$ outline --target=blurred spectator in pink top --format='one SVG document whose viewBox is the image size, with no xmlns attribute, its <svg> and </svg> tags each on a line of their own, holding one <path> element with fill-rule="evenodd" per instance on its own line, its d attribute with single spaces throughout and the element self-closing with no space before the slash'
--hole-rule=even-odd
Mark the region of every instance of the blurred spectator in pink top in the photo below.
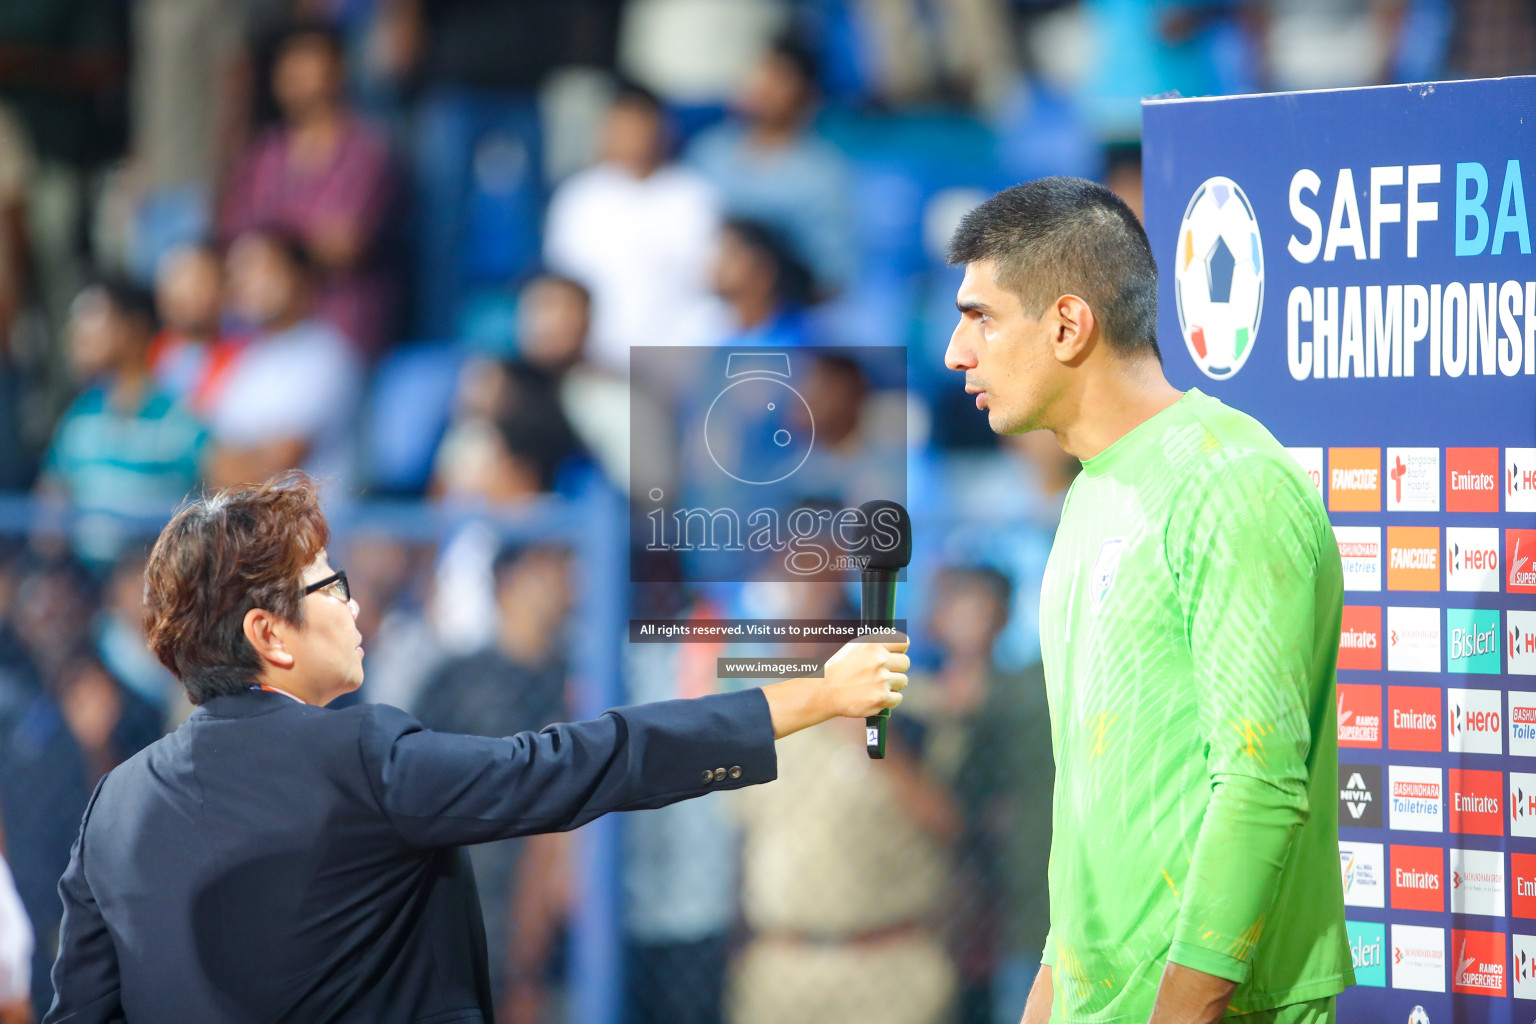
<svg viewBox="0 0 1536 1024">
<path fill-rule="evenodd" d="M 304 25 L 291 30 L 278 46 L 271 87 L 284 121 L 255 140 L 233 174 L 221 208 L 221 235 L 226 242 L 250 228 L 276 229 L 303 240 L 319 270 L 317 314 L 335 325 L 368 355 L 387 345 L 394 316 L 395 276 L 384 255 L 392 249 L 390 231 L 397 222 L 398 173 L 385 131 L 351 114 L 344 99 L 345 71 L 340 40 L 325 27 Z"/>
</svg>

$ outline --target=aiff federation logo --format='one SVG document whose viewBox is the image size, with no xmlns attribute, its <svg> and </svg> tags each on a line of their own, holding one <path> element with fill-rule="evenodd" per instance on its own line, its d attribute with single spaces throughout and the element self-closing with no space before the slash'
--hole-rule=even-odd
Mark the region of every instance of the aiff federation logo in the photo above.
<svg viewBox="0 0 1536 1024">
<path fill-rule="evenodd" d="M 1261 238 L 1251 203 L 1238 185 L 1229 178 L 1218 176 L 1206 180 L 1192 195 L 1179 227 L 1174 286 L 1181 330 L 1192 360 L 1209 377 L 1222 381 L 1236 375 L 1252 352 L 1262 311 L 1264 277 Z"/>
</svg>

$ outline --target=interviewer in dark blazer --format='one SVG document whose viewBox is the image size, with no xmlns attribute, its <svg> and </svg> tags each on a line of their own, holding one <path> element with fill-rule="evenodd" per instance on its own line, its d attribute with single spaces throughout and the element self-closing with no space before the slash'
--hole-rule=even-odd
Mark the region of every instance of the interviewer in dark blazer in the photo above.
<svg viewBox="0 0 1536 1024">
<path fill-rule="evenodd" d="M 92 797 L 60 889 L 65 909 L 53 979 L 57 995 L 44 1024 L 126 1021 L 130 1024 L 489 1022 L 492 1018 L 484 934 L 464 844 L 574 828 L 606 812 L 650 807 L 775 778 L 774 740 L 838 715 L 859 718 L 899 703 L 908 664 L 904 644 L 851 643 L 828 661 L 824 679 L 789 681 L 743 692 L 615 710 L 595 720 L 497 739 L 429 732 L 407 714 L 387 706 L 323 707 L 362 682 L 362 652 L 346 578 L 327 562 L 328 529 L 309 478 L 294 473 L 259 488 L 220 494 L 189 504 L 164 528 L 145 571 L 150 646 L 183 683 L 196 710 L 187 722 L 107 775 Z"/>
</svg>

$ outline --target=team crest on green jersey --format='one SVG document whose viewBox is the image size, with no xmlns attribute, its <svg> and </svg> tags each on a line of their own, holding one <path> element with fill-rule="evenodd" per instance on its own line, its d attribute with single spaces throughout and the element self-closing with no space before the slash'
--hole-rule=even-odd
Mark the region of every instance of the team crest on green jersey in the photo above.
<svg viewBox="0 0 1536 1024">
<path fill-rule="evenodd" d="M 1125 544 L 1125 537 L 1116 537 L 1103 542 L 1092 569 L 1090 594 L 1092 605 L 1096 611 L 1113 584 Z"/>
</svg>

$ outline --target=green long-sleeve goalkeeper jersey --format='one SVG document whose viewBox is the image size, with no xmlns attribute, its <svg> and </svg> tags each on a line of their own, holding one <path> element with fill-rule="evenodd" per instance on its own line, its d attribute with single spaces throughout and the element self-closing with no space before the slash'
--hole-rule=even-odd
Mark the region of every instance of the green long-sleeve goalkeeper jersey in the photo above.
<svg viewBox="0 0 1536 1024">
<path fill-rule="evenodd" d="M 1335 540 L 1319 497 L 1291 455 L 1255 420 L 1193 390 L 1086 462 L 1069 495 L 1045 574 L 1040 624 L 1056 764 L 1050 880 L 1051 931 L 1042 960 L 1054 968 L 1053 1022 L 1146 1022 L 1166 961 L 1238 982 L 1230 1012 L 1253 1012 L 1335 994 L 1354 982 L 1344 921 L 1337 843 L 1336 661 L 1341 622 L 1342 572 Z"/>
</svg>

